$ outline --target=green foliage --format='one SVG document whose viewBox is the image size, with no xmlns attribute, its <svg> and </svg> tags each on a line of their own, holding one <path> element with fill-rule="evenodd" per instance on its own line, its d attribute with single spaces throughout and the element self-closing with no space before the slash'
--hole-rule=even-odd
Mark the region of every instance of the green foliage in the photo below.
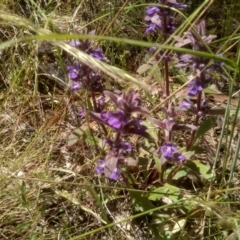
<svg viewBox="0 0 240 240">
<path fill-rule="evenodd" d="M 210 117 L 208 118 L 204 121 L 201 124 L 198 130 L 197 131 L 196 138 L 195 136 L 195 141 L 199 139 L 202 136 L 208 131 L 213 128 L 216 122 L 216 118 L 214 117 Z"/>
<path fill-rule="evenodd" d="M 163 197 L 167 197 L 173 201 L 171 202 L 177 202 L 179 200 L 181 193 L 179 188 L 171 185 L 169 184 L 165 184 L 163 187 L 157 188 L 152 191 L 151 192 L 149 195 L 149 199 L 153 201 L 155 201 L 159 200 Z"/>
</svg>

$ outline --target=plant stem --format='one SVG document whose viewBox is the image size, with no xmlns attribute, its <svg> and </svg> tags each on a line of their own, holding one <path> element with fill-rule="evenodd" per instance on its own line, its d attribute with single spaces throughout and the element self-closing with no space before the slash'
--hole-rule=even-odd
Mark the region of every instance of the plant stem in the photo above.
<svg viewBox="0 0 240 240">
<path fill-rule="evenodd" d="M 94 92 L 92 90 L 91 92 L 91 96 L 93 104 L 94 110 L 95 112 L 99 113 L 99 111 L 96 101 L 96 97 Z M 105 136 L 109 135 L 108 134 L 106 127 L 102 124 L 100 124 L 101 127 L 103 131 Z"/>
<path fill-rule="evenodd" d="M 202 91 L 200 91 L 197 96 L 197 112 L 195 121 L 194 125 L 197 126 L 198 126 L 200 117 L 199 114 L 200 109 L 201 111 L 201 105 L 202 95 Z M 187 151 L 189 151 L 191 149 L 194 142 L 194 139 L 197 131 L 195 130 L 193 130 L 191 134 L 190 140 L 188 145 L 187 147 Z M 202 83 L 206 82 L 205 81 L 205 74 L 204 69 L 200 74 L 200 78 Z"/>
<path fill-rule="evenodd" d="M 166 89 L 166 96 L 167 98 L 170 94 L 169 78 L 169 69 L 168 62 L 166 61 L 164 61 L 165 75 Z"/>
</svg>

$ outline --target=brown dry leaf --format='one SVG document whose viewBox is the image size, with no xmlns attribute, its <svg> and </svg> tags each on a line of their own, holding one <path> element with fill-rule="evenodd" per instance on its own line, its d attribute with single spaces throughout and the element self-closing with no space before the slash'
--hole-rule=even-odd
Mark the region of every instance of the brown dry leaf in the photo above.
<svg viewBox="0 0 240 240">
<path fill-rule="evenodd" d="M 214 129 L 212 128 L 204 134 L 203 139 L 204 142 L 206 147 L 206 153 L 207 159 L 211 161 L 216 155 L 216 149 L 217 143 L 215 139 L 214 138 Z"/>
<path fill-rule="evenodd" d="M 207 94 L 205 95 L 211 98 L 214 98 L 212 99 L 216 102 L 224 103 L 227 103 L 229 96 L 228 96 L 224 94 Z M 229 103 L 233 106 L 237 106 L 238 102 L 238 99 L 231 98 L 231 103 Z"/>
</svg>

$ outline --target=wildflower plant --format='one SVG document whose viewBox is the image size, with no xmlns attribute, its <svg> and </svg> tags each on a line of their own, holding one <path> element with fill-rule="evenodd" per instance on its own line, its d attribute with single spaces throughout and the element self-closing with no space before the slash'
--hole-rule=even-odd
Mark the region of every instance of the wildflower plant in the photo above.
<svg viewBox="0 0 240 240">
<path fill-rule="evenodd" d="M 140 158 L 148 161 L 153 158 L 156 168 L 150 173 L 144 169 L 146 182 L 153 181 L 159 177 L 161 183 L 171 182 L 178 170 L 168 173 L 166 168 L 169 164 L 178 167 L 189 165 L 194 154 L 193 146 L 196 142 L 197 131 L 201 125 L 200 118 L 210 112 L 207 100 L 203 98 L 203 91 L 211 84 L 213 71 L 222 72 L 223 64 L 204 57 L 186 53 L 181 54 L 176 52 L 160 50 L 152 46 L 149 51 L 153 56 L 150 61 L 155 68 L 161 68 L 164 73 L 164 84 L 160 83 L 160 87 L 163 91 L 156 101 L 164 100 L 164 104 L 153 112 L 142 106 L 140 100 L 145 94 L 130 87 L 128 90 L 106 89 L 100 73 L 93 71 L 91 67 L 75 61 L 67 68 L 72 91 L 83 89 L 87 91 L 94 107 L 87 108 L 83 114 L 82 110 L 79 115 L 97 123 L 101 126 L 100 138 L 93 142 L 98 148 L 95 164 L 95 170 L 98 175 L 103 175 L 111 180 L 124 180 L 127 186 L 134 174 L 129 177 L 129 166 L 136 166 L 141 167 Z M 193 51 L 210 52 L 210 43 L 217 37 L 213 35 L 206 36 L 205 21 L 201 21 L 180 37 L 175 35 L 177 26 L 174 20 L 174 9 L 184 10 L 188 6 L 175 0 L 162 0 L 157 2 L 155 6 L 150 6 L 146 8 L 144 21 L 146 25 L 145 34 L 150 39 L 155 36 L 164 43 L 168 42 L 169 37 L 176 40 L 176 47 L 192 47 Z M 170 67 L 173 61 L 175 69 L 184 68 L 186 77 L 193 76 L 188 83 L 185 93 L 179 98 L 171 96 Z M 69 44 L 93 57 L 98 60 L 107 62 L 107 59 L 100 48 L 94 48 L 91 40 L 72 40 Z M 138 135 L 140 148 L 148 151 L 147 155 L 137 151 L 135 146 L 131 139 L 133 135 Z M 195 119 L 190 123 L 186 123 L 181 116 L 191 114 Z M 179 141 L 178 136 L 185 134 L 185 141 Z M 153 162 L 149 166 L 154 167 Z M 134 163 L 129 161 L 133 159 Z"/>
<path fill-rule="evenodd" d="M 166 115 L 166 118 L 162 120 L 151 118 L 148 119 L 163 131 L 164 131 L 164 142 L 158 148 L 157 153 L 161 159 L 162 165 L 169 160 L 175 159 L 182 162 L 187 159 L 185 157 L 172 141 L 172 135 L 174 130 L 180 130 L 188 128 L 192 130 L 194 128 L 193 126 L 187 127 L 183 124 L 179 124 L 178 120 L 178 116 L 182 110 L 177 109 L 174 104 L 169 100 L 164 108 L 163 106 L 160 110 Z M 146 16 L 144 20 L 146 21 L 147 25 L 146 29 L 145 34 L 159 34 L 165 43 L 169 36 L 175 32 L 176 26 L 173 22 L 173 12 L 172 7 L 174 8 L 183 9 L 187 7 L 187 5 L 180 3 L 176 1 L 168 0 L 164 0 L 159 2 L 161 6 L 149 6 L 145 12 Z M 164 65 L 165 77 L 165 82 L 164 93 L 163 97 L 170 97 L 170 86 L 169 67 L 169 63 L 171 60 L 172 54 L 169 52 L 159 51 L 155 48 L 150 48 L 149 51 L 155 54 L 154 55 L 152 63 L 158 64 L 162 60 Z"/>
<path fill-rule="evenodd" d="M 75 61 L 73 64 L 67 67 L 70 80 L 72 83 L 72 91 L 83 88 L 89 92 L 93 103 L 93 110 L 88 109 L 87 114 L 102 127 L 104 136 L 102 140 L 107 147 L 102 155 L 97 161 L 97 165 L 96 170 L 98 174 L 104 173 L 105 176 L 113 180 L 117 180 L 123 172 L 120 166 L 127 165 L 127 154 L 131 153 L 133 147 L 127 139 L 130 135 L 135 134 L 152 141 L 153 137 L 149 132 L 145 124 L 144 118 L 149 114 L 148 110 L 140 106 L 140 99 L 138 94 L 132 89 L 117 94 L 104 88 L 103 81 L 99 73 L 93 71 L 90 67 Z M 165 118 L 161 119 L 148 116 L 147 120 L 159 128 L 160 134 L 158 139 L 156 143 L 155 152 L 162 165 L 174 160 L 179 163 L 184 163 L 189 157 L 182 151 L 191 150 L 196 132 L 199 126 L 199 120 L 201 116 L 209 110 L 207 101 L 202 99 L 202 91 L 211 83 L 211 71 L 221 71 L 221 65 L 209 59 L 188 54 L 178 54 L 179 62 L 175 67 L 188 67 L 195 76 L 189 83 L 186 92 L 188 96 L 184 97 L 180 103 L 176 105 L 176 99 L 169 99 L 164 106 L 158 109 L 161 113 L 159 116 L 165 116 Z M 181 47 L 187 44 L 192 46 L 193 50 L 202 51 L 208 51 L 210 42 L 217 36 L 211 35 L 206 37 L 205 28 L 205 22 L 202 21 L 191 30 L 185 33 L 183 38 L 173 35 L 177 27 L 174 22 L 173 9 L 184 9 L 188 6 L 175 0 L 162 0 L 155 6 L 150 6 L 146 8 L 144 21 L 147 25 L 145 32 L 148 35 L 158 35 L 165 43 L 171 34 L 177 42 L 176 45 Z M 167 51 L 159 51 L 153 47 L 148 50 L 154 54 L 152 63 L 157 65 L 162 61 L 165 74 L 165 90 L 161 98 L 163 99 L 170 96 L 170 82 L 169 65 L 172 60 L 174 53 Z M 100 61 L 108 61 L 100 48 L 93 49 L 91 40 L 86 40 L 74 40 L 69 43 L 71 46 L 75 47 Z M 178 146 L 175 142 L 175 135 L 180 131 L 192 132 L 187 146 Z M 181 116 L 186 110 L 197 116 L 194 124 L 187 124 L 180 120 Z M 110 111 L 108 109 L 110 105 L 105 103 L 106 96 L 115 105 L 115 109 Z M 96 101 L 95 93 L 102 94 L 101 103 Z M 192 102 L 191 97 L 197 96 L 197 103 Z M 161 170 L 162 178 L 165 173 Z M 108 132 L 109 127 L 112 131 Z"/>
<path fill-rule="evenodd" d="M 72 91 L 75 91 L 81 89 L 79 88 L 83 88 L 86 90 L 90 92 L 102 92 L 104 88 L 101 77 L 99 73 L 93 71 L 90 67 L 80 63 L 78 61 L 74 61 L 72 65 L 67 66 L 68 76 L 70 81 L 69 83 Z M 85 39 L 87 40 L 73 40 L 69 42 L 69 45 L 76 48 L 77 49 L 83 51 L 93 57 L 100 61 L 107 61 L 107 59 L 104 55 L 101 49 L 99 48 L 94 49 L 92 45 L 93 45 L 92 41 L 89 39 Z M 94 34 L 94 31 L 90 33 L 90 34 Z"/>
<path fill-rule="evenodd" d="M 192 72 L 195 76 L 189 83 L 187 90 L 189 97 L 197 96 L 197 101 L 196 108 L 189 98 L 188 99 L 184 99 L 182 103 L 180 103 L 180 107 L 188 109 L 194 111 L 196 115 L 195 126 L 198 126 L 199 122 L 200 116 L 202 116 L 208 108 L 207 101 L 202 99 L 202 94 L 204 89 L 208 87 L 212 80 L 212 76 L 213 72 L 218 72 L 222 75 L 222 68 L 223 63 L 218 63 L 210 59 L 207 59 L 203 57 L 194 56 L 190 54 L 185 54 L 180 57 L 180 62 L 184 64 L 188 67 L 192 69 Z M 199 24 L 194 27 L 191 31 L 185 33 L 185 44 L 187 43 L 191 45 L 193 50 L 205 52 L 209 50 L 209 45 L 216 36 L 212 35 L 206 36 L 206 27 L 205 20 L 202 20 Z M 187 149 L 188 148 L 189 150 L 192 146 L 196 132 L 195 129 L 192 133 Z"/>
<path fill-rule="evenodd" d="M 96 139 L 93 135 L 95 147 L 98 145 L 97 156 L 95 160 L 95 171 L 97 175 L 102 175 L 113 181 L 123 181 L 127 187 L 134 186 L 136 180 L 139 176 L 144 178 L 144 184 L 152 183 L 158 179 L 162 186 L 158 188 L 151 185 L 153 192 L 146 196 L 129 193 L 133 201 L 141 209 L 149 210 L 153 208 L 152 202 L 162 199 L 156 193 L 162 196 L 162 192 L 168 191 L 175 180 L 193 173 L 198 167 L 201 174 L 205 174 L 205 179 L 210 180 L 211 169 L 198 161 L 193 160 L 197 139 L 206 132 L 209 126 L 203 130 L 201 118 L 210 113 L 210 107 L 207 100 L 203 96 L 203 91 L 211 84 L 214 71 L 223 74 L 222 66 L 225 64 L 200 55 L 160 50 L 154 46 L 147 51 L 153 55 L 149 65 L 164 72 L 163 82 L 159 81 L 159 85 L 162 91 L 155 99 L 158 103 L 163 100 L 164 104 L 152 111 L 142 106 L 141 99 L 145 96 L 143 92 L 130 87 L 128 90 L 106 89 L 100 73 L 93 71 L 90 67 L 76 61 L 71 65 L 67 67 L 69 77 L 72 83 L 71 90 L 85 89 L 89 94 L 94 107 L 87 108 L 85 112 L 80 112 L 81 117 L 87 117 L 88 121 L 93 121 L 100 125 L 102 129 Z M 215 35 L 206 35 L 205 24 L 204 20 L 195 25 L 181 36 L 174 35 L 177 26 L 174 20 L 174 9 L 184 10 L 188 6 L 175 0 L 161 0 L 154 6 L 147 6 L 144 21 L 146 25 L 145 33 L 150 41 L 155 36 L 166 45 L 170 36 L 174 39 L 176 47 L 190 47 L 195 51 L 211 53 L 210 45 L 216 37 Z M 169 69 L 173 62 L 176 69 L 183 68 L 188 81 L 187 88 L 180 96 L 172 96 L 171 88 L 172 84 Z M 100 48 L 94 49 L 90 40 L 74 40 L 68 43 L 98 60 L 108 62 Z M 179 198 L 183 198 L 177 186 L 173 191 Z M 139 143 L 131 142 L 132 136 L 138 136 Z M 191 123 L 184 121 L 186 115 L 192 116 Z M 148 163 L 147 167 L 141 164 L 140 159 Z M 154 235 L 157 239 L 160 235 L 155 231 Z M 135 169 L 141 170 L 137 175 Z M 176 201 L 175 196 L 169 199 Z M 97 94 L 100 100 L 95 100 Z M 185 136 L 183 140 L 178 137 Z"/>
<path fill-rule="evenodd" d="M 90 116 L 95 120 L 101 124 L 106 125 L 110 127 L 116 131 L 116 135 L 113 139 L 109 138 L 105 138 L 104 141 L 109 147 L 108 151 L 104 159 L 98 159 L 98 165 L 96 169 L 98 174 L 104 173 L 108 177 L 111 179 L 116 180 L 122 172 L 120 168 L 120 165 L 125 163 L 125 158 L 123 153 L 127 152 L 131 152 L 132 148 L 131 144 L 123 139 L 130 134 L 136 134 L 141 136 L 150 138 L 150 135 L 146 131 L 146 127 L 140 124 L 142 118 L 133 119 L 133 113 L 148 114 L 148 111 L 144 108 L 140 106 L 140 102 L 138 96 L 132 88 L 128 91 L 124 92 L 118 96 L 113 93 L 109 91 L 104 91 L 104 94 L 109 97 L 116 106 L 116 110 L 111 112 L 103 111 L 100 113 L 89 111 Z"/>
</svg>

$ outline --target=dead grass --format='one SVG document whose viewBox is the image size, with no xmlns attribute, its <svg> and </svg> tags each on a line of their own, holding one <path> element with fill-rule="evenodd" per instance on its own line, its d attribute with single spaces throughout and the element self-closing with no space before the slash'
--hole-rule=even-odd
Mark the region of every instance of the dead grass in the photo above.
<svg viewBox="0 0 240 240">
<path fill-rule="evenodd" d="M 1 56 L 0 95 L 1 110 L 0 115 L 0 147 L 1 155 L 0 186 L 1 190 L 0 199 L 1 204 L 0 211 L 0 239 L 67 239 L 95 229 L 109 222 L 111 218 L 117 220 L 130 214 L 127 206 L 124 211 L 124 204 L 129 205 L 125 200 L 120 206 L 118 201 L 113 200 L 105 193 L 100 193 L 99 188 L 93 188 L 94 185 L 105 184 L 94 176 L 94 162 L 96 158 L 96 153 L 91 146 L 83 141 L 79 141 L 74 145 L 68 148 L 66 141 L 71 132 L 76 128 L 79 123 L 75 121 L 76 108 L 83 100 L 83 96 L 76 96 L 73 100 L 52 76 L 48 69 L 41 75 L 38 70 L 42 68 L 44 59 L 48 67 L 56 59 L 56 55 L 51 56 L 51 52 L 47 51 L 40 56 L 38 51 L 40 44 L 34 41 L 33 42 L 23 43 L 4 49 Z M 79 30 L 89 19 L 94 19 L 89 10 L 90 2 L 85 1 L 81 3 L 65 4 L 60 1 L 52 1 L 48 6 L 44 6 L 44 2 L 34 1 L 14 3 L 10 1 L 3 1 L 1 5 L 1 10 L 27 18 L 39 26 L 54 26 L 54 30 L 58 32 L 68 32 L 72 30 Z M 133 232 L 132 227 L 124 231 L 124 226 L 120 225 L 111 229 L 100 231 L 94 235 L 94 239 L 130 239 Z M 28 30 L 11 25 L 2 25 L 0 34 L 3 42 L 11 39 L 18 39 L 29 34 Z M 110 217 L 100 202 L 100 195 L 107 200 L 106 206 L 111 205 L 116 209 L 110 211 Z M 81 5 L 73 20 L 72 16 L 73 9 Z M 94 27 L 102 29 L 97 21 Z M 117 212 L 116 207 L 121 208 L 121 213 Z M 109 190 L 110 195 L 114 197 L 116 195 Z M 120 199 L 125 197 L 120 195 Z M 116 201 L 116 205 L 112 203 Z"/>
<path fill-rule="evenodd" d="M 59 45 L 54 46 L 43 40 L 35 40 L 18 42 L 0 51 L 0 149 L 1 153 L 0 184 L 0 239 L 75 239 L 82 234 L 95 231 L 82 239 L 153 239 L 147 224 L 153 219 L 153 215 L 141 216 L 134 220 L 136 207 L 130 199 L 124 184 L 120 182 L 114 183 L 102 178 L 97 177 L 95 173 L 95 163 L 99 153 L 89 142 L 80 139 L 70 147 L 67 143 L 68 139 L 73 130 L 80 126 L 89 127 L 89 123 L 76 117 L 78 107 L 84 105 L 88 96 L 83 92 L 73 95 L 66 91 L 67 81 L 66 73 L 60 65 L 66 63 L 64 52 Z M 129 8 L 134 4 L 139 4 L 143 2 L 129 1 L 128 11 L 120 12 L 115 22 L 114 18 L 123 5 L 125 1 L 114 1 L 110 4 L 102 1 L 70 1 L 63 3 L 59 0 L 49 1 L 49 5 L 40 0 L 15 3 L 14 1 L 5 0 L 0 3 L 0 12 L 20 16 L 43 29 L 49 29 L 53 32 L 61 33 L 78 31 L 87 26 L 89 30 L 96 29 L 98 34 L 103 33 L 109 36 L 133 39 L 142 39 L 142 13 L 141 8 Z M 135 72 L 142 61 L 143 54 L 140 47 L 127 47 L 126 43 L 106 42 L 102 41 L 98 43 L 106 50 L 110 63 L 130 72 Z M 0 25 L 0 38 L 2 42 L 19 39 L 31 35 L 33 31 L 29 28 L 4 21 Z M 185 216 L 181 210 L 169 208 L 173 216 L 176 212 L 179 219 L 190 217 L 192 222 L 187 226 L 190 237 L 194 236 L 193 228 L 198 228 L 203 217 L 203 210 L 190 209 L 190 214 Z M 118 84 L 117 79 L 123 78 L 136 83 L 133 77 L 115 69 L 99 65 L 108 79 L 115 76 L 114 81 L 109 81 L 109 85 Z M 214 228 L 214 233 L 220 233 L 215 239 L 223 239 L 221 230 L 212 223 L 211 218 L 205 227 Z M 129 221 L 108 227 L 105 226 L 129 217 Z M 98 135 L 98 130 L 95 125 L 90 125 L 93 135 Z M 238 214 L 227 212 L 228 217 L 239 218 Z M 136 186 L 143 189 L 141 180 Z M 165 222 L 165 208 L 161 213 Z M 202 202 L 201 196 L 195 201 Z M 172 217 L 171 223 L 178 222 Z M 160 227 L 156 230 L 166 231 Z M 207 194 L 207 190 L 203 194 Z"/>
</svg>

